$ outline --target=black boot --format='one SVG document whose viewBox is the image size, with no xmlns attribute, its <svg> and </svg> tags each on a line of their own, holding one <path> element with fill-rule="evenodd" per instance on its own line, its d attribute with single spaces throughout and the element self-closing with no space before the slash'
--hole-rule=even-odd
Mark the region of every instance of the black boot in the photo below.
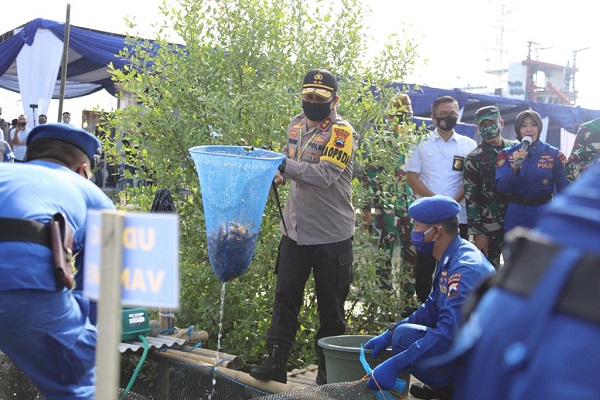
<svg viewBox="0 0 600 400">
<path fill-rule="evenodd" d="M 325 356 L 323 350 L 323 349 L 318 346 L 317 345 L 318 363 L 318 369 L 317 373 L 316 380 L 317 385 L 323 385 L 327 384 L 327 374 L 326 369 Z"/>
<path fill-rule="evenodd" d="M 271 345 L 268 359 L 262 364 L 251 369 L 249 375 L 257 379 L 265 381 L 274 380 L 283 383 L 287 383 L 287 363 L 290 349 L 279 344 Z"/>
</svg>

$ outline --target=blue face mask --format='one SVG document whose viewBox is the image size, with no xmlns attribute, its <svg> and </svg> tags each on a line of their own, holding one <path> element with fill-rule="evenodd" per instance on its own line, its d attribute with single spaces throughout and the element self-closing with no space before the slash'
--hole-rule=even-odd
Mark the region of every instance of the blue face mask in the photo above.
<svg viewBox="0 0 600 400">
<path fill-rule="evenodd" d="M 411 239 L 412 243 L 418 251 L 424 254 L 432 255 L 434 246 L 436 241 L 425 242 L 424 237 L 430 230 L 434 228 L 433 226 L 427 230 L 423 232 L 419 232 L 413 231 L 411 233 Z"/>
</svg>

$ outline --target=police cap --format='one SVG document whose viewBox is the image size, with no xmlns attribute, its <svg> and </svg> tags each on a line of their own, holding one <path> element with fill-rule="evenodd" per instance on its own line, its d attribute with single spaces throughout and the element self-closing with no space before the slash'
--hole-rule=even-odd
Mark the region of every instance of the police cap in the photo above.
<svg viewBox="0 0 600 400">
<path fill-rule="evenodd" d="M 442 195 L 435 195 L 430 197 L 423 197 L 413 202 L 408 209 L 408 213 L 413 220 L 426 224 L 432 224 L 457 218 L 458 214 L 462 207 L 453 198 Z"/>
<path fill-rule="evenodd" d="M 36 140 L 44 138 L 59 140 L 70 144 L 78 148 L 86 154 L 92 163 L 92 167 L 95 166 L 96 158 L 101 152 L 101 142 L 93 135 L 84 130 L 68 124 L 60 123 L 51 123 L 39 125 L 32 129 L 27 138 L 27 144 L 28 146 Z"/>
<path fill-rule="evenodd" d="M 337 91 L 337 82 L 333 75 L 328 71 L 324 69 L 316 69 L 309 71 L 304 78 L 301 95 L 310 94 L 315 94 L 325 99 L 329 99 L 333 97 Z"/>
</svg>

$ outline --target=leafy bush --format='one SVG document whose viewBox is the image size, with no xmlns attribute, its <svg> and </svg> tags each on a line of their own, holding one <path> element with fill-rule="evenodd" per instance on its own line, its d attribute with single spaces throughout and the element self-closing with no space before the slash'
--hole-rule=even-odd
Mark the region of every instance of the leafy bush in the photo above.
<svg viewBox="0 0 600 400">
<path fill-rule="evenodd" d="M 110 125 L 116 129 L 119 140 L 104 143 L 110 158 L 128 166 L 127 178 L 144 184 L 124 188 L 120 199 L 129 209 L 148 211 L 157 188 L 167 187 L 174 194 L 180 216 L 180 250 L 181 306 L 177 313 L 177 326 L 193 325 L 212 334 L 208 347 L 243 356 L 248 363 L 260 362 L 264 351 L 264 335 L 270 323 L 275 281 L 273 271 L 280 235 L 278 231 L 279 215 L 273 196 L 269 196 L 253 261 L 246 274 L 223 285 L 214 274 L 208 260 L 201 194 L 196 173 L 187 150 L 193 146 L 211 144 L 235 144 L 259 147 L 268 146 L 279 152 L 285 139 L 285 129 L 291 117 L 300 111 L 299 89 L 305 72 L 316 67 L 329 69 L 340 78 L 338 112 L 364 134 L 373 134 L 367 123 L 382 116 L 393 93 L 387 86 L 391 82 L 399 82 L 414 68 L 417 58 L 415 41 L 411 38 L 390 37 L 382 54 L 370 59 L 366 57 L 369 43 L 364 24 L 368 8 L 359 0 L 344 0 L 334 3 L 323 0 L 242 0 L 213 2 L 182 0 L 176 10 L 163 5 L 156 43 L 143 43 L 133 38 L 134 48 L 121 54 L 132 62 L 128 68 L 113 71 L 113 77 L 123 89 L 122 104 L 131 104 L 117 111 Z M 382 257 L 372 245 L 372 236 L 358 230 L 355 239 L 355 279 L 348 301 L 348 333 L 378 333 L 393 320 L 398 320 L 400 311 L 415 302 L 399 290 L 392 297 L 377 288 L 376 264 Z M 295 367 L 314 362 L 313 339 L 318 321 L 313 286 L 309 282 L 300 318 L 301 324 L 291 364 Z M 404 139 L 399 139 L 397 144 L 382 147 L 375 158 L 393 160 Z M 369 195 L 356 181 L 354 201 L 358 211 Z M 165 26 L 171 26 L 185 43 L 185 47 L 169 44 Z M 408 274 L 398 267 L 399 288 Z M 283 203 L 287 193 L 284 186 L 279 192 Z M 391 173 L 381 179 L 396 179 Z"/>
</svg>

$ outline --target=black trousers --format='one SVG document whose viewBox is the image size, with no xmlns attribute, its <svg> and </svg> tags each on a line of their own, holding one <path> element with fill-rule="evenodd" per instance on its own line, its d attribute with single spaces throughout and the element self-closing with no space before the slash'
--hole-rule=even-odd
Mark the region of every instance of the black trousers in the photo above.
<svg viewBox="0 0 600 400">
<path fill-rule="evenodd" d="M 417 257 L 415 269 L 415 278 L 416 294 L 418 299 L 422 304 L 426 300 L 432 290 L 433 276 L 436 267 L 437 261 L 434 257 L 417 251 Z M 459 224 L 460 237 L 468 240 L 468 224 Z"/>
<path fill-rule="evenodd" d="M 320 245 L 300 245 L 286 236 L 282 236 L 277 263 L 277 271 L 276 292 L 270 327 L 266 335 L 266 342 L 267 346 L 278 344 L 291 348 L 295 342 L 295 338 L 298 328 L 298 315 L 302 305 L 305 285 L 312 271 L 314 278 L 320 326 L 315 336 L 315 347 L 318 351 L 317 341 L 323 337 L 341 335 L 345 333 L 346 325 L 344 306 L 352 280 L 352 263 L 353 259 L 352 238 L 339 242 Z"/>
</svg>

